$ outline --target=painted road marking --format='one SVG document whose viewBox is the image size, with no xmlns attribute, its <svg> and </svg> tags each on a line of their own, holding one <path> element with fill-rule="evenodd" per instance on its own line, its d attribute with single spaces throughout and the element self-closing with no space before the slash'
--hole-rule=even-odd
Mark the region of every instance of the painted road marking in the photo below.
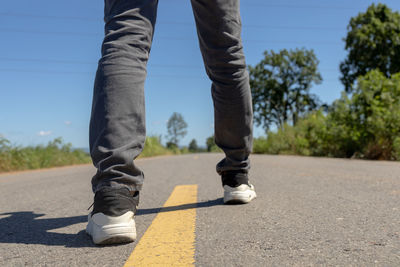
<svg viewBox="0 0 400 267">
<path fill-rule="evenodd" d="M 194 266 L 195 240 L 195 227 L 197 194 L 197 185 L 181 185 L 175 187 L 170 196 L 137 245 L 125 264 L 124 267 L 131 266 L 152 266 L 156 265 L 169 266 Z"/>
</svg>

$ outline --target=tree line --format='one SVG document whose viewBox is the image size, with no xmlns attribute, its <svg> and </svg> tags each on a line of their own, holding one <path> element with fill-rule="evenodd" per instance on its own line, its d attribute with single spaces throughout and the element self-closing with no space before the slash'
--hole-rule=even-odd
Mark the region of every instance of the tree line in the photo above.
<svg viewBox="0 0 400 267">
<path fill-rule="evenodd" d="M 206 146 L 204 147 L 198 145 L 196 139 L 192 139 L 188 146 L 189 147 L 184 147 L 180 148 L 179 144 L 182 138 L 186 137 L 188 125 L 183 116 L 179 112 L 174 112 L 171 116 L 167 122 L 167 132 L 166 139 L 167 137 L 166 147 L 171 150 L 175 152 L 183 153 L 192 152 L 192 153 L 197 152 L 219 152 L 223 151 L 219 149 L 215 143 L 214 135 L 212 135 L 206 139 Z M 161 136 L 159 139 L 159 143 L 161 143 Z"/>
<path fill-rule="evenodd" d="M 347 35 L 344 39 L 347 56 L 339 65 L 343 87 L 341 97 L 329 105 L 321 102 L 317 96 L 310 93 L 311 87 L 322 82 L 322 78 L 318 68 L 319 62 L 313 50 L 302 49 L 274 51 L 265 51 L 263 59 L 254 66 L 248 66 L 253 99 L 254 118 L 256 125 L 262 126 L 266 131 L 266 136 L 254 140 L 254 153 L 293 154 L 324 156 L 400 160 L 400 14 L 383 4 L 371 4 L 366 11 L 352 18 L 347 28 Z M 270 129 L 276 127 L 276 132 Z"/>
<path fill-rule="evenodd" d="M 267 136 L 254 139 L 253 153 L 293 154 L 321 156 L 400 160 L 400 13 L 392 11 L 386 4 L 372 4 L 365 11 L 350 19 L 347 29 L 347 34 L 344 39 L 347 55 L 339 65 L 343 87 L 341 97 L 330 104 L 323 103 L 317 95 L 311 93 L 311 87 L 324 82 L 318 68 L 319 61 L 313 50 L 302 48 L 291 50 L 284 49 L 279 51 L 267 50 L 259 63 L 248 67 L 252 93 L 255 124 L 264 128 Z M 180 113 L 173 113 L 167 123 L 167 148 L 179 151 L 179 142 L 187 133 L 187 124 Z M 188 146 L 181 149 L 191 152 L 221 151 L 215 144 L 213 135 L 206 139 L 206 147 L 199 147 L 194 138 Z"/>
</svg>

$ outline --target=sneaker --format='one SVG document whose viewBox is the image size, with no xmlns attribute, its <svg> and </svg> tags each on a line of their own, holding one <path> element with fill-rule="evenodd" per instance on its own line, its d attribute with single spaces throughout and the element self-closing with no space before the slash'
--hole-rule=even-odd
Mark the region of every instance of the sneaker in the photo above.
<svg viewBox="0 0 400 267">
<path fill-rule="evenodd" d="M 248 203 L 257 197 L 254 188 L 254 186 L 250 184 L 243 184 L 237 187 L 231 187 L 227 185 L 224 186 L 224 203 L 227 204 L 244 204 Z"/>
<path fill-rule="evenodd" d="M 93 210 L 88 216 L 88 223 L 85 231 L 91 236 L 94 243 L 100 245 L 126 243 L 135 241 L 136 237 L 136 231 L 134 218 L 139 200 L 139 192 L 131 192 L 126 188 L 115 189 L 105 188 L 97 192 L 94 197 Z"/>
<path fill-rule="evenodd" d="M 228 171 L 230 172 L 225 172 L 221 175 L 224 191 L 224 204 L 244 204 L 248 203 L 253 200 L 256 196 L 255 190 L 253 185 L 249 183 L 247 173 L 234 171 Z"/>
</svg>

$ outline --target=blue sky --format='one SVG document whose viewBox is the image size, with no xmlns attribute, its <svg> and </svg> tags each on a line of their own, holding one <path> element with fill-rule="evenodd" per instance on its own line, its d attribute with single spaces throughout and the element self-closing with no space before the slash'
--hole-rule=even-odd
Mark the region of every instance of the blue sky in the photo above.
<svg viewBox="0 0 400 267">
<path fill-rule="evenodd" d="M 88 131 L 93 83 L 103 35 L 103 1 L 86 0 L 80 1 L 21 0 L 17 1 L 5 1 L 0 12 L 0 31 L 2 38 L 0 44 L 0 134 L 18 145 L 33 145 L 45 143 L 59 136 L 76 147 L 88 147 Z M 193 17 L 189 0 L 160 0 L 155 34 L 150 57 L 146 87 L 146 122 L 148 135 L 162 135 L 165 141 L 166 122 L 173 112 L 180 112 L 189 125 L 187 136 L 180 142 L 186 146 L 194 137 L 200 146 L 205 144 L 205 139 L 213 133 L 213 110 L 210 89 L 210 82 L 205 74 L 198 44 Z M 306 0 L 298 1 L 242 0 L 241 7 L 243 28 L 242 33 L 247 64 L 254 65 L 260 61 L 265 50 L 275 50 L 301 48 L 313 49 L 320 61 L 319 69 L 324 79 L 322 84 L 311 89 L 323 102 L 330 103 L 340 96 L 343 87 L 339 81 L 339 65 L 346 55 L 343 39 L 346 34 L 346 27 L 351 17 L 363 12 L 372 3 L 383 2 L 396 11 L 400 11 L 400 0 L 379 1 L 357 0 L 348 1 Z M 255 136 L 265 135 L 263 128 L 254 127 Z"/>
</svg>

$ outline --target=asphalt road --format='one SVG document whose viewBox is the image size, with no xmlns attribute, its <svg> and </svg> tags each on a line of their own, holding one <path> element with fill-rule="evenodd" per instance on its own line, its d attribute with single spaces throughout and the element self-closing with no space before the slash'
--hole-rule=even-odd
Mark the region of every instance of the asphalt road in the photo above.
<svg viewBox="0 0 400 267">
<path fill-rule="evenodd" d="M 382 266 L 400 266 L 400 163 L 282 156 L 252 155 L 251 181 L 255 186 L 259 198 L 247 205 L 222 205 L 222 187 L 215 171 L 215 164 L 222 158 L 222 154 L 192 154 L 180 156 L 151 158 L 138 160 L 138 164 L 145 171 L 146 179 L 136 220 L 139 241 L 176 185 L 198 184 L 198 198 L 195 233 L 195 262 L 197 266 Z M 87 165 L 47 170 L 0 175 L 0 266 L 123 266 L 137 243 L 107 247 L 95 247 L 84 231 L 87 218 L 87 209 L 92 202 L 90 179 L 94 172 L 94 167 Z"/>
</svg>

